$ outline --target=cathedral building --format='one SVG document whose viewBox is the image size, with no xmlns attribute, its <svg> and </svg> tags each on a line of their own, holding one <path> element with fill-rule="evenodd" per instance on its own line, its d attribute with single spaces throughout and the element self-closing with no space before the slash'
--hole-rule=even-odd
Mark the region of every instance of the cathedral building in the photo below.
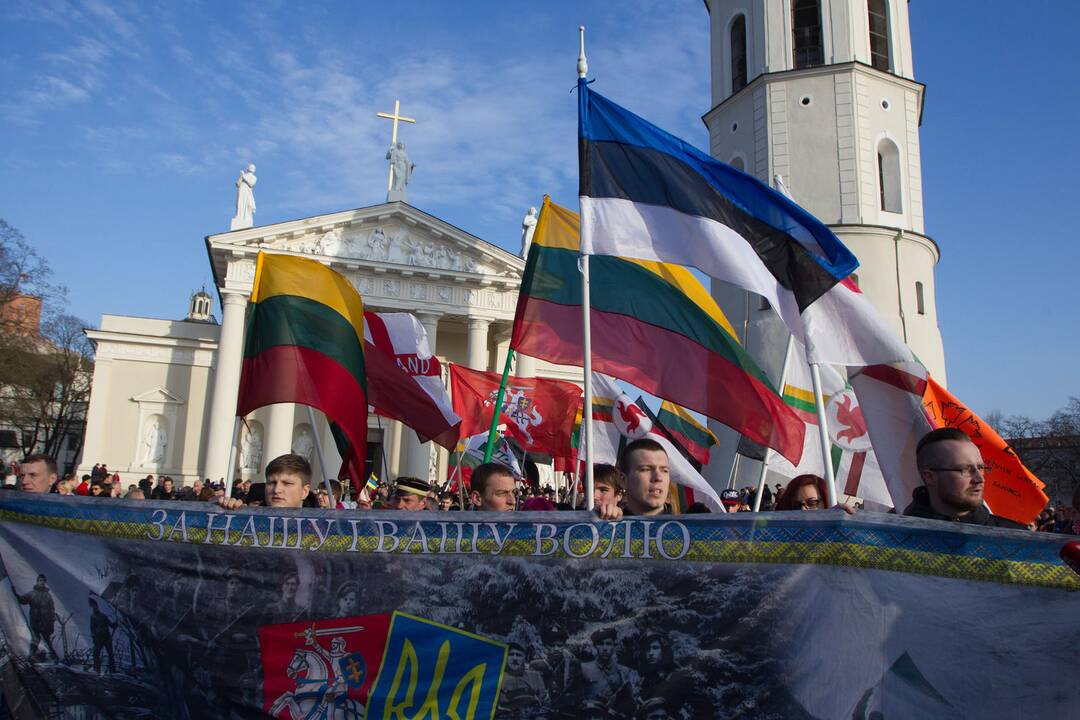
<svg viewBox="0 0 1080 720">
<path fill-rule="evenodd" d="M 272 405 L 253 412 L 234 434 L 234 416 L 240 376 L 244 322 L 259 251 L 315 258 L 347 277 L 360 293 L 368 311 L 413 313 L 424 326 L 431 350 L 446 370 L 448 361 L 479 370 L 502 371 L 525 260 L 408 204 L 400 187 L 387 203 L 262 226 L 251 226 L 251 218 L 233 218 L 233 229 L 204 238 L 221 312 L 220 325 L 212 316 L 216 298 L 202 291 L 192 296 L 187 317 L 175 321 L 106 314 L 98 330 L 87 331 L 98 349 L 81 472 L 102 461 L 127 484 L 148 474 L 167 475 L 189 484 L 196 478 L 224 479 L 232 463 L 235 478 L 259 478 L 268 460 L 293 450 L 311 458 L 317 476 L 335 476 L 341 461 L 325 418 L 318 412 L 314 428 L 305 408 L 289 404 Z M 421 444 L 409 427 L 371 414 L 369 418 L 369 466 L 379 477 L 408 475 L 434 479 L 447 477 L 447 452 L 431 443 Z M 517 375 L 581 380 L 581 371 L 551 365 L 520 356 L 513 367 Z M 316 444 L 322 449 L 328 468 L 318 468 Z M 242 213 L 246 188 L 240 188 L 238 216 Z"/>
</svg>

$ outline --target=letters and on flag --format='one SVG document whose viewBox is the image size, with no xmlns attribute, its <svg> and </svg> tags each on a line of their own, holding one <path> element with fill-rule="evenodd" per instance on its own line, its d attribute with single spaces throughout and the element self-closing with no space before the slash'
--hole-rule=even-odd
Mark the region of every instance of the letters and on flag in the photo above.
<svg viewBox="0 0 1080 720">
<path fill-rule="evenodd" d="M 244 416 L 263 406 L 278 403 L 305 404 L 323 412 L 350 443 L 345 462 L 363 472 L 366 454 L 368 390 L 364 346 L 364 312 L 361 297 L 344 276 L 314 260 L 259 252 L 249 307 L 236 415 Z"/>
<path fill-rule="evenodd" d="M 430 352 L 426 331 L 416 318 L 408 313 L 377 313 L 369 311 L 365 313 L 365 354 L 368 377 L 368 401 L 376 414 L 398 420 L 415 431 L 421 442 L 431 440 L 449 449 L 453 448 L 459 436 L 460 418 L 453 412 L 452 404 L 442 381 L 442 363 Z M 330 424 L 339 454 L 344 458 L 339 478 L 350 478 L 356 488 L 366 473 L 364 466 L 355 467 L 349 462 L 351 445 L 338 426 Z"/>
<path fill-rule="evenodd" d="M 503 401 L 500 423 L 505 422 L 508 434 L 513 437 L 528 451 L 550 454 L 557 457 L 569 457 L 573 455 L 571 437 L 574 421 L 581 404 L 581 389 L 572 383 L 549 379 L 511 377 Z M 496 400 L 502 376 L 497 373 L 472 370 L 450 363 L 450 376 L 454 410 L 462 417 L 461 436 L 468 437 L 481 434 L 490 429 Z"/>
<path fill-rule="evenodd" d="M 590 260 L 592 365 L 595 370 L 624 380 L 645 391 L 706 415 L 797 461 L 803 443 L 802 424 L 783 402 L 765 374 L 744 351 L 726 317 L 700 282 L 686 268 L 659 262 L 598 255 Z M 556 363 L 581 366 L 583 362 L 582 281 L 577 266 L 580 248 L 578 215 L 545 199 L 523 275 L 510 346 L 521 353 Z"/>
<path fill-rule="evenodd" d="M 979 449 L 986 465 L 984 500 L 991 512 L 1023 524 L 1031 523 L 1048 502 L 1043 483 L 1025 467 L 1016 454 L 991 426 L 970 410 L 932 378 L 920 363 L 868 366 L 852 376 L 850 382 L 857 395 L 874 449 L 890 491 L 900 510 L 910 502 L 913 490 L 923 483 L 916 469 L 915 448 L 919 440 L 926 432 L 939 427 L 955 427 L 965 432 Z"/>
<path fill-rule="evenodd" d="M 417 432 L 421 442 L 431 440 L 450 450 L 454 447 L 459 437 L 460 417 L 455 413 L 442 378 L 442 365 L 430 350 L 426 329 L 411 313 L 384 313 L 366 312 L 365 317 L 365 336 L 371 357 L 369 373 L 370 401 L 377 414 L 400 421 Z M 385 358 L 391 358 L 398 373 L 386 364 Z"/>
</svg>

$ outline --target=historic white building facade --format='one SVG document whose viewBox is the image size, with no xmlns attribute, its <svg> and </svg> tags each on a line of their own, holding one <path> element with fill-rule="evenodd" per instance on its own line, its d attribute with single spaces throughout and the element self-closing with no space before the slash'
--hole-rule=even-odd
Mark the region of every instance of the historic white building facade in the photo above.
<svg viewBox="0 0 1080 720">
<path fill-rule="evenodd" d="M 341 462 L 324 417 L 318 413 L 312 428 L 306 408 L 289 404 L 272 405 L 250 414 L 234 442 L 234 415 L 240 375 L 245 314 L 259 251 L 302 255 L 319 260 L 346 276 L 362 295 L 367 310 L 412 312 L 424 324 L 432 352 L 441 360 L 483 370 L 503 369 L 524 261 L 517 256 L 403 202 L 390 203 L 209 236 L 204 240 L 220 298 L 221 325 L 211 321 L 212 298 L 196 293 L 186 320 L 172 321 L 108 315 L 102 318 L 101 329 L 87 332 L 98 348 L 82 470 L 103 461 L 127 483 L 147 474 L 165 474 L 189 483 L 197 477 L 226 478 L 231 459 L 237 477 L 259 477 L 267 461 L 290 450 L 308 455 L 319 475 L 315 443 L 322 448 L 331 477 Z M 400 423 L 369 416 L 369 452 L 379 474 L 446 478 L 447 452 L 420 442 L 412 431 Z M 580 381 L 581 372 L 520 357 L 515 362 L 516 375 L 540 375 Z"/>
</svg>

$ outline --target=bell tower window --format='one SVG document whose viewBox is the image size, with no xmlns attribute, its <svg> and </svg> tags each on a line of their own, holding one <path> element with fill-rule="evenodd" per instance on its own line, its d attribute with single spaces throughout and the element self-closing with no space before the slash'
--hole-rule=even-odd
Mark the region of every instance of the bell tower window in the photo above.
<svg viewBox="0 0 1080 720">
<path fill-rule="evenodd" d="M 898 213 L 903 213 L 901 186 L 900 156 L 898 147 L 890 139 L 884 138 L 878 144 L 877 156 L 880 209 L 887 212 Z"/>
<path fill-rule="evenodd" d="M 871 65 L 876 69 L 887 72 L 891 71 L 891 60 L 889 46 L 888 0 L 868 0 L 867 4 L 869 27 L 869 38 Z"/>
<path fill-rule="evenodd" d="M 730 38 L 732 94 L 736 93 L 747 85 L 747 52 L 745 16 L 740 14 L 736 16 L 731 25 Z"/>
<path fill-rule="evenodd" d="M 820 0 L 792 0 L 793 58 L 795 70 L 824 64 L 824 55 Z"/>
</svg>

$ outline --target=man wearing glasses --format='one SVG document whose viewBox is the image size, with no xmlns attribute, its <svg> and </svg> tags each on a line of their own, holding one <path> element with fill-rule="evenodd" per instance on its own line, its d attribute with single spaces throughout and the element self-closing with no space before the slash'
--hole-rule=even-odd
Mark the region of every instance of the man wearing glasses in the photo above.
<svg viewBox="0 0 1080 720">
<path fill-rule="evenodd" d="M 905 515 L 939 520 L 1016 529 L 1026 529 L 1019 523 L 991 514 L 983 504 L 984 479 L 985 466 L 980 451 L 964 432 L 955 428 L 939 428 L 928 433 L 919 441 L 916 451 L 917 467 L 924 484 L 913 491 L 913 501 L 904 511 Z"/>
</svg>

